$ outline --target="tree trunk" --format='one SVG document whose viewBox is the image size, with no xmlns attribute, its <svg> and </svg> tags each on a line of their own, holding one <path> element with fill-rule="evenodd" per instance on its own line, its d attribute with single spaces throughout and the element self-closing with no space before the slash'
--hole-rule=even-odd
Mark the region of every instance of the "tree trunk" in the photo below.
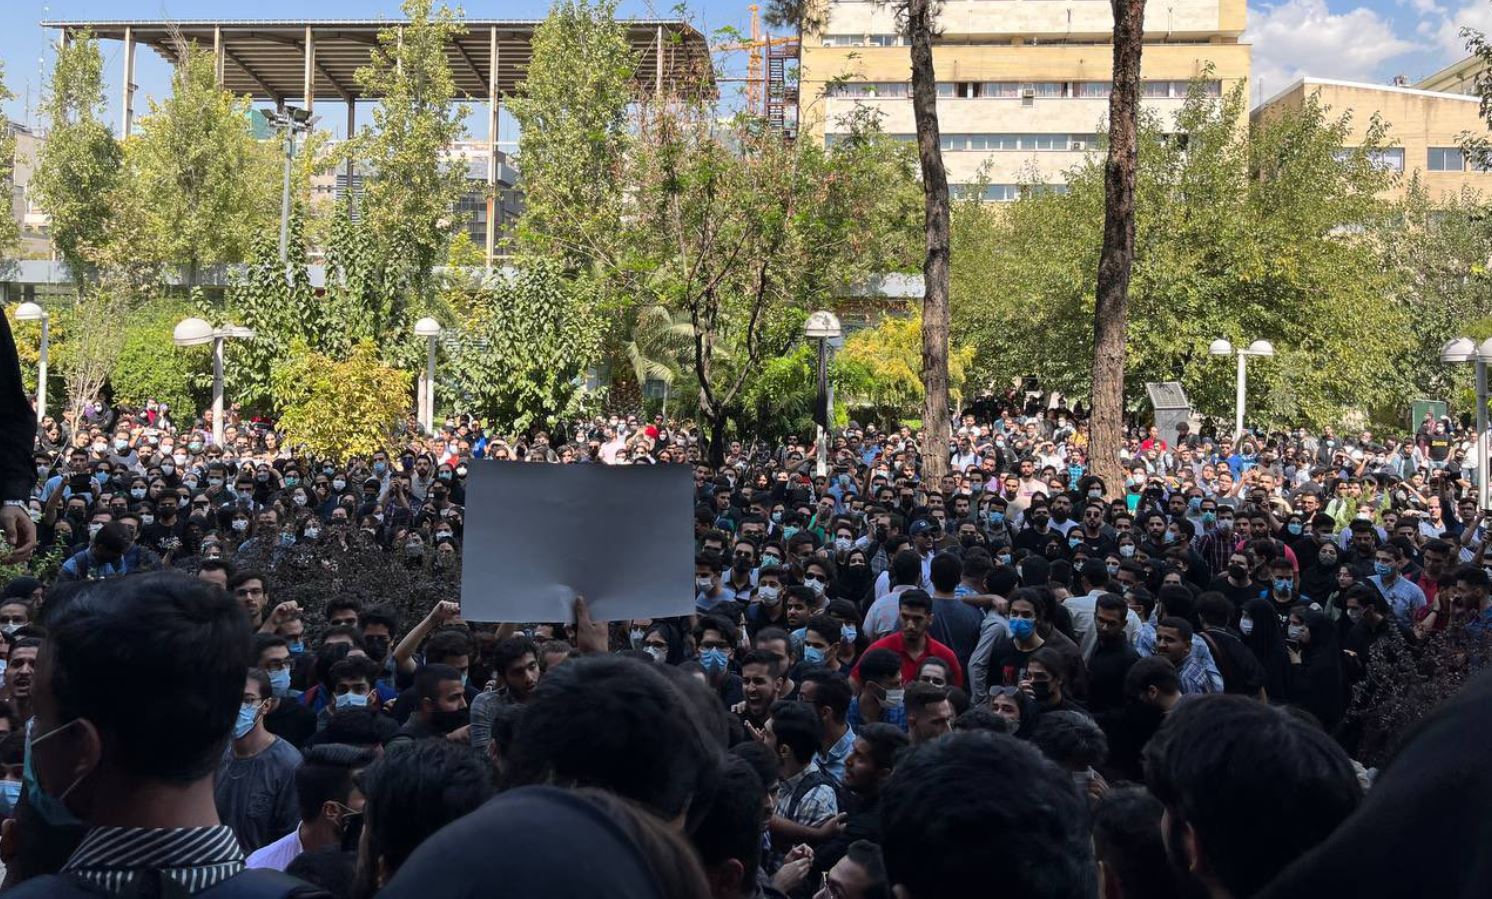
<svg viewBox="0 0 1492 899">
<path fill-rule="evenodd" d="M 933 0 L 908 0 L 906 11 L 906 32 L 910 45 L 913 105 L 925 203 L 925 256 L 923 269 L 925 293 L 922 310 L 922 378 L 925 391 L 922 434 L 923 480 L 937 480 L 948 471 L 951 430 L 948 405 L 949 281 L 950 208 L 946 170 L 941 156 L 939 127 L 936 106 L 936 85 L 931 46 L 933 31 Z"/>
<path fill-rule="evenodd" d="M 1090 471 L 1100 477 L 1110 498 L 1122 495 L 1124 477 L 1118 456 L 1123 442 L 1123 412 L 1128 291 L 1133 261 L 1135 234 L 1134 204 L 1137 152 L 1139 84 L 1145 0 L 1111 0 L 1114 20 L 1113 89 L 1110 97 L 1108 154 L 1105 166 L 1105 214 L 1102 247 L 1097 276 L 1092 374 L 1092 407 L 1089 455 Z"/>
</svg>

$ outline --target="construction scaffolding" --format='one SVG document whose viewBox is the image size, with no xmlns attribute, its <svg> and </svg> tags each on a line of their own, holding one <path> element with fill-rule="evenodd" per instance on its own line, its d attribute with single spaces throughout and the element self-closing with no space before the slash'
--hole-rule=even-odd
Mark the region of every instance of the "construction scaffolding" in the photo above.
<svg viewBox="0 0 1492 899">
<path fill-rule="evenodd" d="M 750 36 L 748 40 L 717 45 L 712 49 L 717 52 L 743 51 L 747 53 L 747 72 L 745 78 L 718 78 L 717 81 L 743 81 L 745 85 L 745 109 L 749 114 L 761 117 L 774 130 L 791 139 L 796 136 L 798 88 L 795 70 L 801 44 L 798 36 L 773 36 L 765 34 L 761 26 L 758 5 L 753 4 L 747 7 L 750 13 Z"/>
</svg>

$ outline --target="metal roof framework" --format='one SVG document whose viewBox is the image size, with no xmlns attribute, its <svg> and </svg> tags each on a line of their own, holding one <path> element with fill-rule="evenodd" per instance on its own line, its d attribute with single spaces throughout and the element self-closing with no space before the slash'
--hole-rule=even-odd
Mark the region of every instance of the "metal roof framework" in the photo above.
<svg viewBox="0 0 1492 899">
<path fill-rule="evenodd" d="M 69 36 L 88 29 L 96 38 L 147 46 L 170 63 L 178 62 L 180 39 L 221 54 L 221 83 L 234 93 L 279 103 L 292 99 L 306 100 L 308 82 L 312 99 L 348 102 L 379 99 L 358 87 L 354 71 L 369 63 L 381 30 L 400 27 L 399 20 L 90 20 L 46 21 L 40 24 Z M 532 37 L 541 20 L 465 19 L 466 33 L 453 38 L 445 48 L 458 91 L 470 98 L 487 99 L 495 86 L 498 97 L 511 95 L 522 80 L 532 56 Z M 639 57 L 637 80 L 641 87 L 714 86 L 707 40 L 687 22 L 676 20 L 626 20 L 624 24 L 630 44 Z"/>
<path fill-rule="evenodd" d="M 41 26 L 60 30 L 63 42 L 85 30 L 102 40 L 117 40 L 123 44 L 120 136 L 127 139 L 133 130 L 136 46 L 146 45 L 171 64 L 179 64 L 184 46 L 194 45 L 214 53 L 218 83 L 234 93 L 284 106 L 288 100 L 299 100 L 309 116 L 317 99 L 346 103 L 348 136 L 355 133 L 357 103 L 380 99 L 357 84 L 356 70 L 370 63 L 381 32 L 408 24 L 397 20 L 222 20 L 91 20 L 43 21 Z M 525 77 L 532 57 L 532 38 L 542 20 L 463 19 L 464 33 L 453 36 L 444 48 L 458 92 L 471 99 L 486 99 L 488 116 L 488 208 L 486 242 L 487 268 L 492 268 L 501 207 L 495 205 L 499 111 L 502 98 L 513 94 Z M 708 43 L 703 35 L 686 22 L 675 20 L 626 20 L 621 23 L 640 64 L 635 77 L 641 92 L 716 93 Z M 347 182 L 352 183 L 352 160 L 347 160 Z"/>
</svg>

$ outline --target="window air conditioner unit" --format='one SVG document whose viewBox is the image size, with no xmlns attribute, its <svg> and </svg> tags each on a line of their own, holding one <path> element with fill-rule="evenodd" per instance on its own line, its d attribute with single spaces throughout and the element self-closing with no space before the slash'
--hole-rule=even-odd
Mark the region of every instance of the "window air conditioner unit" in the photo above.
<svg viewBox="0 0 1492 899">
<path fill-rule="evenodd" d="M 1022 86 L 1020 95 L 1023 107 L 1030 107 L 1034 106 L 1034 100 L 1036 96 L 1034 85 L 1028 84 Z"/>
</svg>

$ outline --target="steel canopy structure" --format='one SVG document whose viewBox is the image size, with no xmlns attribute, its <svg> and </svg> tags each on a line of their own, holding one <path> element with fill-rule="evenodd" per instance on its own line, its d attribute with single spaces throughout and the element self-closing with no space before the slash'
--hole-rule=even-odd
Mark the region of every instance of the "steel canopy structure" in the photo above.
<svg viewBox="0 0 1492 899">
<path fill-rule="evenodd" d="M 348 135 L 355 133 L 357 103 L 380 99 L 359 87 L 354 72 L 371 61 L 381 30 L 402 28 L 401 20 L 347 19 L 269 20 L 223 19 L 219 20 L 89 20 L 43 21 L 41 26 L 59 30 L 63 44 L 85 29 L 98 39 L 122 42 L 123 72 L 119 121 L 121 137 L 128 137 L 134 125 L 135 59 L 137 46 L 148 46 L 169 63 L 178 64 L 184 46 L 194 45 L 215 55 L 219 83 L 234 93 L 281 106 L 294 99 L 310 111 L 318 100 L 346 103 Z M 521 84 L 532 56 L 532 37 L 542 20 L 463 19 L 464 32 L 447 42 L 446 53 L 457 90 L 470 99 L 486 99 L 488 106 L 488 182 L 495 186 L 499 104 Z M 642 92 L 716 90 L 706 37 L 681 20 L 626 20 L 621 23 L 639 62 L 636 78 Z M 489 209 L 486 256 L 491 266 L 495 238 L 494 221 Z"/>
</svg>

